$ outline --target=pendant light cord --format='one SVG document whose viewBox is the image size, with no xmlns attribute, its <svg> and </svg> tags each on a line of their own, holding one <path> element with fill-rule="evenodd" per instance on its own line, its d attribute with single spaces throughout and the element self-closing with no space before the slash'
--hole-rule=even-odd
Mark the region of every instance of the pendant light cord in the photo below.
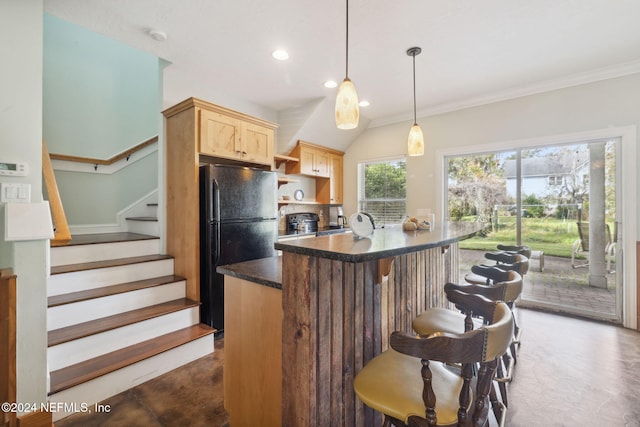
<svg viewBox="0 0 640 427">
<path fill-rule="evenodd" d="M 345 73 L 345 77 L 348 78 L 348 69 L 349 47 L 349 0 L 346 0 L 346 58 L 345 62 L 346 66 Z"/>
<path fill-rule="evenodd" d="M 417 123 L 416 112 L 416 87 L 415 66 L 415 54 L 412 55 L 413 61 L 413 93 L 414 113 L 414 125 L 418 124 Z"/>
</svg>

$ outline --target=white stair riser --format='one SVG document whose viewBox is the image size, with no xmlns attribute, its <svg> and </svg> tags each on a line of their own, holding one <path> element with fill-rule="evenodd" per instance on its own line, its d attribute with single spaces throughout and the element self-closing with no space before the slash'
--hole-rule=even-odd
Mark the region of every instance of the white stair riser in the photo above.
<svg viewBox="0 0 640 427">
<path fill-rule="evenodd" d="M 100 287 L 170 275 L 174 273 L 174 266 L 173 259 L 165 259 L 161 260 L 118 266 L 66 273 L 51 275 L 48 281 L 48 296 L 58 295 L 90 289 L 100 288 Z"/>
<path fill-rule="evenodd" d="M 127 231 L 142 234 L 154 236 L 159 236 L 159 225 L 157 221 L 143 221 L 127 220 L 126 223 L 127 227 Z"/>
<path fill-rule="evenodd" d="M 51 249 L 51 266 L 57 266 L 98 261 L 102 260 L 123 258 L 156 254 L 160 254 L 160 244 L 159 239 L 148 239 L 145 240 L 95 244 L 57 247 Z"/>
<path fill-rule="evenodd" d="M 119 328 L 49 347 L 47 352 L 49 369 L 53 371 L 141 342 L 199 323 L 199 307 L 194 307 L 178 311 Z"/>
<path fill-rule="evenodd" d="M 94 404 L 181 366 L 193 361 L 214 351 L 214 342 L 213 335 L 208 335 L 153 357 L 113 372 L 82 384 L 49 396 L 49 401 L 56 405 L 63 407 L 66 403 L 69 407 L 74 405 L 79 408 L 82 404 L 89 405 L 92 412 L 94 412 Z M 53 413 L 53 422 L 57 421 L 74 413 L 61 411 Z"/>
<path fill-rule="evenodd" d="M 53 330 L 137 309 L 185 297 L 186 293 L 184 280 L 164 285 L 87 300 L 48 308 L 47 313 L 47 324 L 48 330 Z"/>
</svg>

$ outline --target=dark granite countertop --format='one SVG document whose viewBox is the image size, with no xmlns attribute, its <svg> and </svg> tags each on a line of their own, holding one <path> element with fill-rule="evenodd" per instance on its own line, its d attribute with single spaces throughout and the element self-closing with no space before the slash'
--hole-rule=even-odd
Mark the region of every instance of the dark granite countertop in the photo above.
<svg viewBox="0 0 640 427">
<path fill-rule="evenodd" d="M 300 232 L 296 230 L 291 231 L 287 230 L 279 230 L 278 239 L 294 237 L 311 236 L 318 236 L 343 233 L 350 231 L 350 228 L 323 227 L 319 227 L 317 232 Z"/>
<path fill-rule="evenodd" d="M 381 229 L 375 229 L 371 237 L 359 238 L 350 233 L 344 233 L 318 237 L 314 239 L 299 239 L 282 241 L 275 244 L 275 248 L 282 251 L 348 262 L 360 262 L 380 259 L 447 245 L 471 237 L 484 228 L 481 223 L 459 222 L 446 222 L 435 227 L 432 231 L 421 230 L 415 231 L 403 231 L 400 226 Z"/>
<path fill-rule="evenodd" d="M 218 266 L 216 270 L 218 273 L 231 276 L 279 289 L 282 287 L 282 259 L 278 256 L 253 260 L 232 264 Z"/>
</svg>

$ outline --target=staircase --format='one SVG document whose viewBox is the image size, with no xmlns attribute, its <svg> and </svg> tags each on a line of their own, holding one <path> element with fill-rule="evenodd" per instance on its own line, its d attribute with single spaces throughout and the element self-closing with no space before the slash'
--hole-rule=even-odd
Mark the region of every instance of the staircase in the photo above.
<svg viewBox="0 0 640 427">
<path fill-rule="evenodd" d="M 157 212 L 158 204 L 154 202 L 142 204 L 142 210 L 139 205 L 136 209 L 134 215 L 124 217 L 127 222 L 127 230 L 131 232 L 155 236 L 159 235 Z"/>
<path fill-rule="evenodd" d="M 127 232 L 74 236 L 69 245 L 51 248 L 51 276 L 48 282 L 48 364 L 50 375 L 50 387 L 49 398 L 51 402 L 69 404 L 65 409 L 93 404 L 210 353 L 214 350 L 213 328 L 199 323 L 199 303 L 186 298 L 185 280 L 173 274 L 173 257 L 159 254 L 159 238 L 147 235 Z M 71 414 L 66 412 L 54 412 L 54 421 Z"/>
</svg>

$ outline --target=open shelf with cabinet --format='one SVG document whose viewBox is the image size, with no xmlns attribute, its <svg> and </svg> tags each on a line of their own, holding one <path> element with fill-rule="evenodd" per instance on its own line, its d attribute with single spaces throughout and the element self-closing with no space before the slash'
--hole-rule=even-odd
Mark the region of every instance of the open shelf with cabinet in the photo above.
<svg viewBox="0 0 640 427">
<path fill-rule="evenodd" d="M 299 162 L 299 158 L 280 154 L 275 154 L 274 157 L 275 169 L 279 169 L 282 164 L 289 163 L 295 163 Z"/>
<path fill-rule="evenodd" d="M 289 175 L 297 175 L 315 180 L 315 204 L 328 205 L 338 205 L 343 203 L 342 189 L 343 183 L 343 152 L 299 140 L 295 148 L 288 155 L 274 154 L 274 163 L 277 169 L 284 165 L 286 175 L 281 175 L 277 186 L 298 181 L 289 179 Z"/>
<path fill-rule="evenodd" d="M 287 176 L 278 175 L 278 188 L 282 185 L 290 183 L 296 183 L 300 181 L 298 179 L 294 179 Z"/>
</svg>

